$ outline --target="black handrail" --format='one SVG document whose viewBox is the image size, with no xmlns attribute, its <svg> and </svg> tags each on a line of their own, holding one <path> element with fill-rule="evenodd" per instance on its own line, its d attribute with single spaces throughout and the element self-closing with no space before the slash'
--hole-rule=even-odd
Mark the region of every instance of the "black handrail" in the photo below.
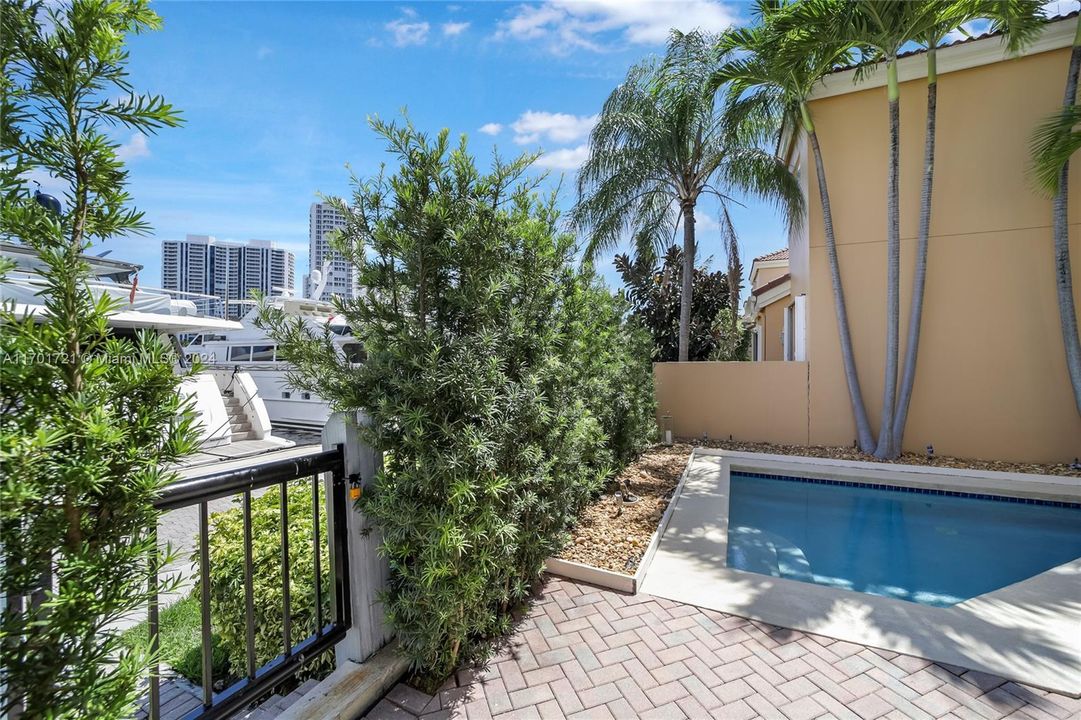
<svg viewBox="0 0 1081 720">
<path fill-rule="evenodd" d="M 343 448 L 339 447 L 301 457 L 263 463 L 252 467 L 179 481 L 166 487 L 155 504 L 162 511 L 197 505 L 199 509 L 199 570 L 201 590 L 203 690 L 203 704 L 186 715 L 184 720 L 213 720 L 226 717 L 240 710 L 294 676 L 312 659 L 331 649 L 344 638 L 351 621 L 349 584 L 345 576 L 348 564 L 347 521 L 347 494 Z M 213 693 L 211 646 L 209 528 L 208 501 L 242 493 L 241 511 L 244 515 L 244 569 L 246 652 L 245 676 L 218 694 Z M 315 593 L 317 628 L 314 634 L 294 645 L 291 636 L 291 597 L 289 581 L 287 485 L 290 481 L 311 478 L 313 513 L 321 511 L 319 488 L 322 473 L 332 473 L 327 511 L 332 590 L 332 622 L 324 624 L 322 606 L 323 587 L 318 557 L 321 546 L 318 517 L 314 514 L 312 548 L 315 555 Z M 283 653 L 257 669 L 253 637 L 253 618 L 251 532 L 251 491 L 279 485 L 283 514 L 280 525 L 283 581 Z M 160 717 L 159 669 L 150 677 L 149 700 L 149 717 L 154 720 Z M 157 572 L 152 566 L 150 585 L 154 597 L 148 610 L 153 643 L 158 629 Z"/>
<path fill-rule="evenodd" d="M 205 476 L 181 480 L 166 486 L 154 504 L 157 509 L 165 511 L 236 494 L 324 472 L 332 472 L 342 468 L 343 450 L 339 447 L 313 454 Z"/>
</svg>

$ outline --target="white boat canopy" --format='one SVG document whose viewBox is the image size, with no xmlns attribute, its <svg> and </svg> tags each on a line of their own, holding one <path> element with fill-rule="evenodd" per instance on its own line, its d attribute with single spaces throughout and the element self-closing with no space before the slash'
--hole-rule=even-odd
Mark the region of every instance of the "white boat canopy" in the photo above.
<svg viewBox="0 0 1081 720">
<path fill-rule="evenodd" d="M 240 322 L 204 316 L 169 315 L 158 313 L 150 313 L 131 310 L 125 310 L 109 314 L 109 325 L 113 327 L 136 328 L 155 328 L 166 331 L 180 333 L 200 332 L 206 330 L 238 330 L 243 328 Z M 16 303 L 14 309 L 14 315 L 19 319 L 23 319 L 32 314 L 40 318 L 50 313 L 44 305 Z"/>
</svg>

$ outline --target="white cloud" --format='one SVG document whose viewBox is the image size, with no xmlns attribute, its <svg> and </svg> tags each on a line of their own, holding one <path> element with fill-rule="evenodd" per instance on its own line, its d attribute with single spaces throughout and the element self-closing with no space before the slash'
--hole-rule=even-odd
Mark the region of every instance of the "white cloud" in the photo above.
<svg viewBox="0 0 1081 720">
<path fill-rule="evenodd" d="M 585 162 L 588 156 L 588 144 L 582 144 L 573 148 L 565 148 L 545 153 L 534 163 L 539 167 L 558 170 L 576 170 Z"/>
<path fill-rule="evenodd" d="M 550 27 L 566 19 L 566 14 L 551 4 L 538 6 L 524 5 L 518 7 L 515 15 L 509 20 L 500 23 L 500 31 L 519 39 L 532 39 L 545 36 L 553 29 Z"/>
<path fill-rule="evenodd" d="M 427 21 L 413 22 L 399 19 L 386 23 L 385 28 L 392 33 L 394 45 L 401 47 L 412 45 L 423 45 L 427 40 L 431 25 Z"/>
<path fill-rule="evenodd" d="M 588 135 L 598 120 L 598 115 L 580 116 L 563 113 L 553 113 L 538 111 L 525 111 L 511 126 L 515 133 L 514 141 L 519 144 L 531 144 L 545 138 L 553 142 L 564 143 L 576 141 Z"/>
<path fill-rule="evenodd" d="M 483 125 L 479 128 L 479 132 L 489 135 L 497 135 L 502 131 L 503 125 L 499 123 L 490 122 Z"/>
<path fill-rule="evenodd" d="M 262 60 L 268 57 L 273 53 L 273 49 L 267 46 L 262 46 L 257 49 L 256 56 L 258 60 Z"/>
<path fill-rule="evenodd" d="M 458 36 L 471 26 L 471 22 L 449 22 L 442 25 L 442 31 L 444 35 L 449 37 Z"/>
<path fill-rule="evenodd" d="M 990 30 L 990 21 L 985 20 L 975 20 L 967 22 L 949 32 L 942 42 L 946 43 L 950 43 L 963 40 L 980 35 Z"/>
<path fill-rule="evenodd" d="M 129 140 L 118 147 L 116 152 L 119 159 L 125 162 L 144 157 L 149 157 L 151 153 L 147 136 L 138 132 L 133 134 Z"/>
<path fill-rule="evenodd" d="M 518 6 L 509 19 L 501 22 L 495 35 L 496 39 L 545 40 L 552 52 L 563 54 L 577 47 L 597 51 L 605 49 L 599 34 L 613 32 L 620 33 L 624 41 L 637 44 L 658 44 L 664 42 L 672 28 L 684 30 L 700 29 L 711 32 L 720 32 L 738 21 L 738 10 L 730 4 L 716 0 L 548 0 L 540 4 Z"/>
<path fill-rule="evenodd" d="M 1077 9 L 1077 4 L 1076 0 L 1052 0 L 1043 4 L 1042 11 L 1045 16 L 1049 18 L 1067 14 Z"/>
</svg>

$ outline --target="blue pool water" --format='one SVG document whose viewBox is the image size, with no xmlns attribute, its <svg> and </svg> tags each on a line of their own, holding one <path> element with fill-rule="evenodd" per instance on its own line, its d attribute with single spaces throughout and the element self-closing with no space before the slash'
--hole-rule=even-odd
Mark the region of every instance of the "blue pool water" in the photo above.
<svg viewBox="0 0 1081 720">
<path fill-rule="evenodd" d="M 1033 576 L 1081 556 L 1081 506 L 1065 504 L 1028 504 L 975 496 L 935 495 L 890 488 L 820 482 L 731 472 L 727 564 L 731 568 L 937 606 L 948 606 Z"/>
</svg>

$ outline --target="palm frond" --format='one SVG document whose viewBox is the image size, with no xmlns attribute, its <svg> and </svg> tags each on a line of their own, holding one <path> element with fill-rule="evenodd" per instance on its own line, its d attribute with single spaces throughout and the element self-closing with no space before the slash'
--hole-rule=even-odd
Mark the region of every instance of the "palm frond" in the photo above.
<svg viewBox="0 0 1081 720">
<path fill-rule="evenodd" d="M 805 198 L 798 180 L 783 160 L 772 153 L 758 148 L 738 148 L 730 151 L 718 169 L 718 174 L 727 187 L 768 202 L 775 206 L 783 216 L 788 227 L 796 229 L 801 228 L 805 212 Z"/>
<path fill-rule="evenodd" d="M 1062 171 L 1074 153 L 1081 149 L 1081 105 L 1076 104 L 1064 108 L 1049 117 L 1038 126 L 1032 136 L 1031 143 L 1032 165 L 1029 173 L 1037 187 L 1049 196 L 1054 196 L 1059 190 Z"/>
<path fill-rule="evenodd" d="M 767 138 L 775 142 L 781 120 L 796 107 L 787 96 L 759 84 L 761 69 L 751 57 L 737 55 L 730 42 L 710 33 L 673 31 L 663 60 L 639 63 L 629 70 L 626 78 L 607 98 L 590 137 L 589 154 L 577 177 L 578 200 L 570 215 L 572 227 L 589 235 L 583 246 L 586 260 L 629 241 L 641 252 L 650 247 L 654 253 L 669 245 L 683 207 L 694 204 L 716 177 L 725 185 L 731 180 L 740 184 L 723 188 L 723 193 L 749 193 L 784 207 L 788 222 L 797 222 L 802 213 L 798 184 L 781 161 L 761 149 Z M 741 99 L 728 91 L 716 92 L 713 83 L 731 62 L 731 72 L 745 76 L 746 97 Z M 721 169 L 731 158 L 751 158 L 745 169 Z M 751 37 L 736 31 L 736 39 Z"/>
<path fill-rule="evenodd" d="M 1047 21 L 1042 12 L 1044 2 L 1040 0 L 956 0 L 948 4 L 950 8 L 943 19 L 937 39 L 942 39 L 952 31 L 973 20 L 984 19 L 990 20 L 992 32 L 1004 32 L 1009 52 L 1016 52 L 1038 37 Z"/>
</svg>

